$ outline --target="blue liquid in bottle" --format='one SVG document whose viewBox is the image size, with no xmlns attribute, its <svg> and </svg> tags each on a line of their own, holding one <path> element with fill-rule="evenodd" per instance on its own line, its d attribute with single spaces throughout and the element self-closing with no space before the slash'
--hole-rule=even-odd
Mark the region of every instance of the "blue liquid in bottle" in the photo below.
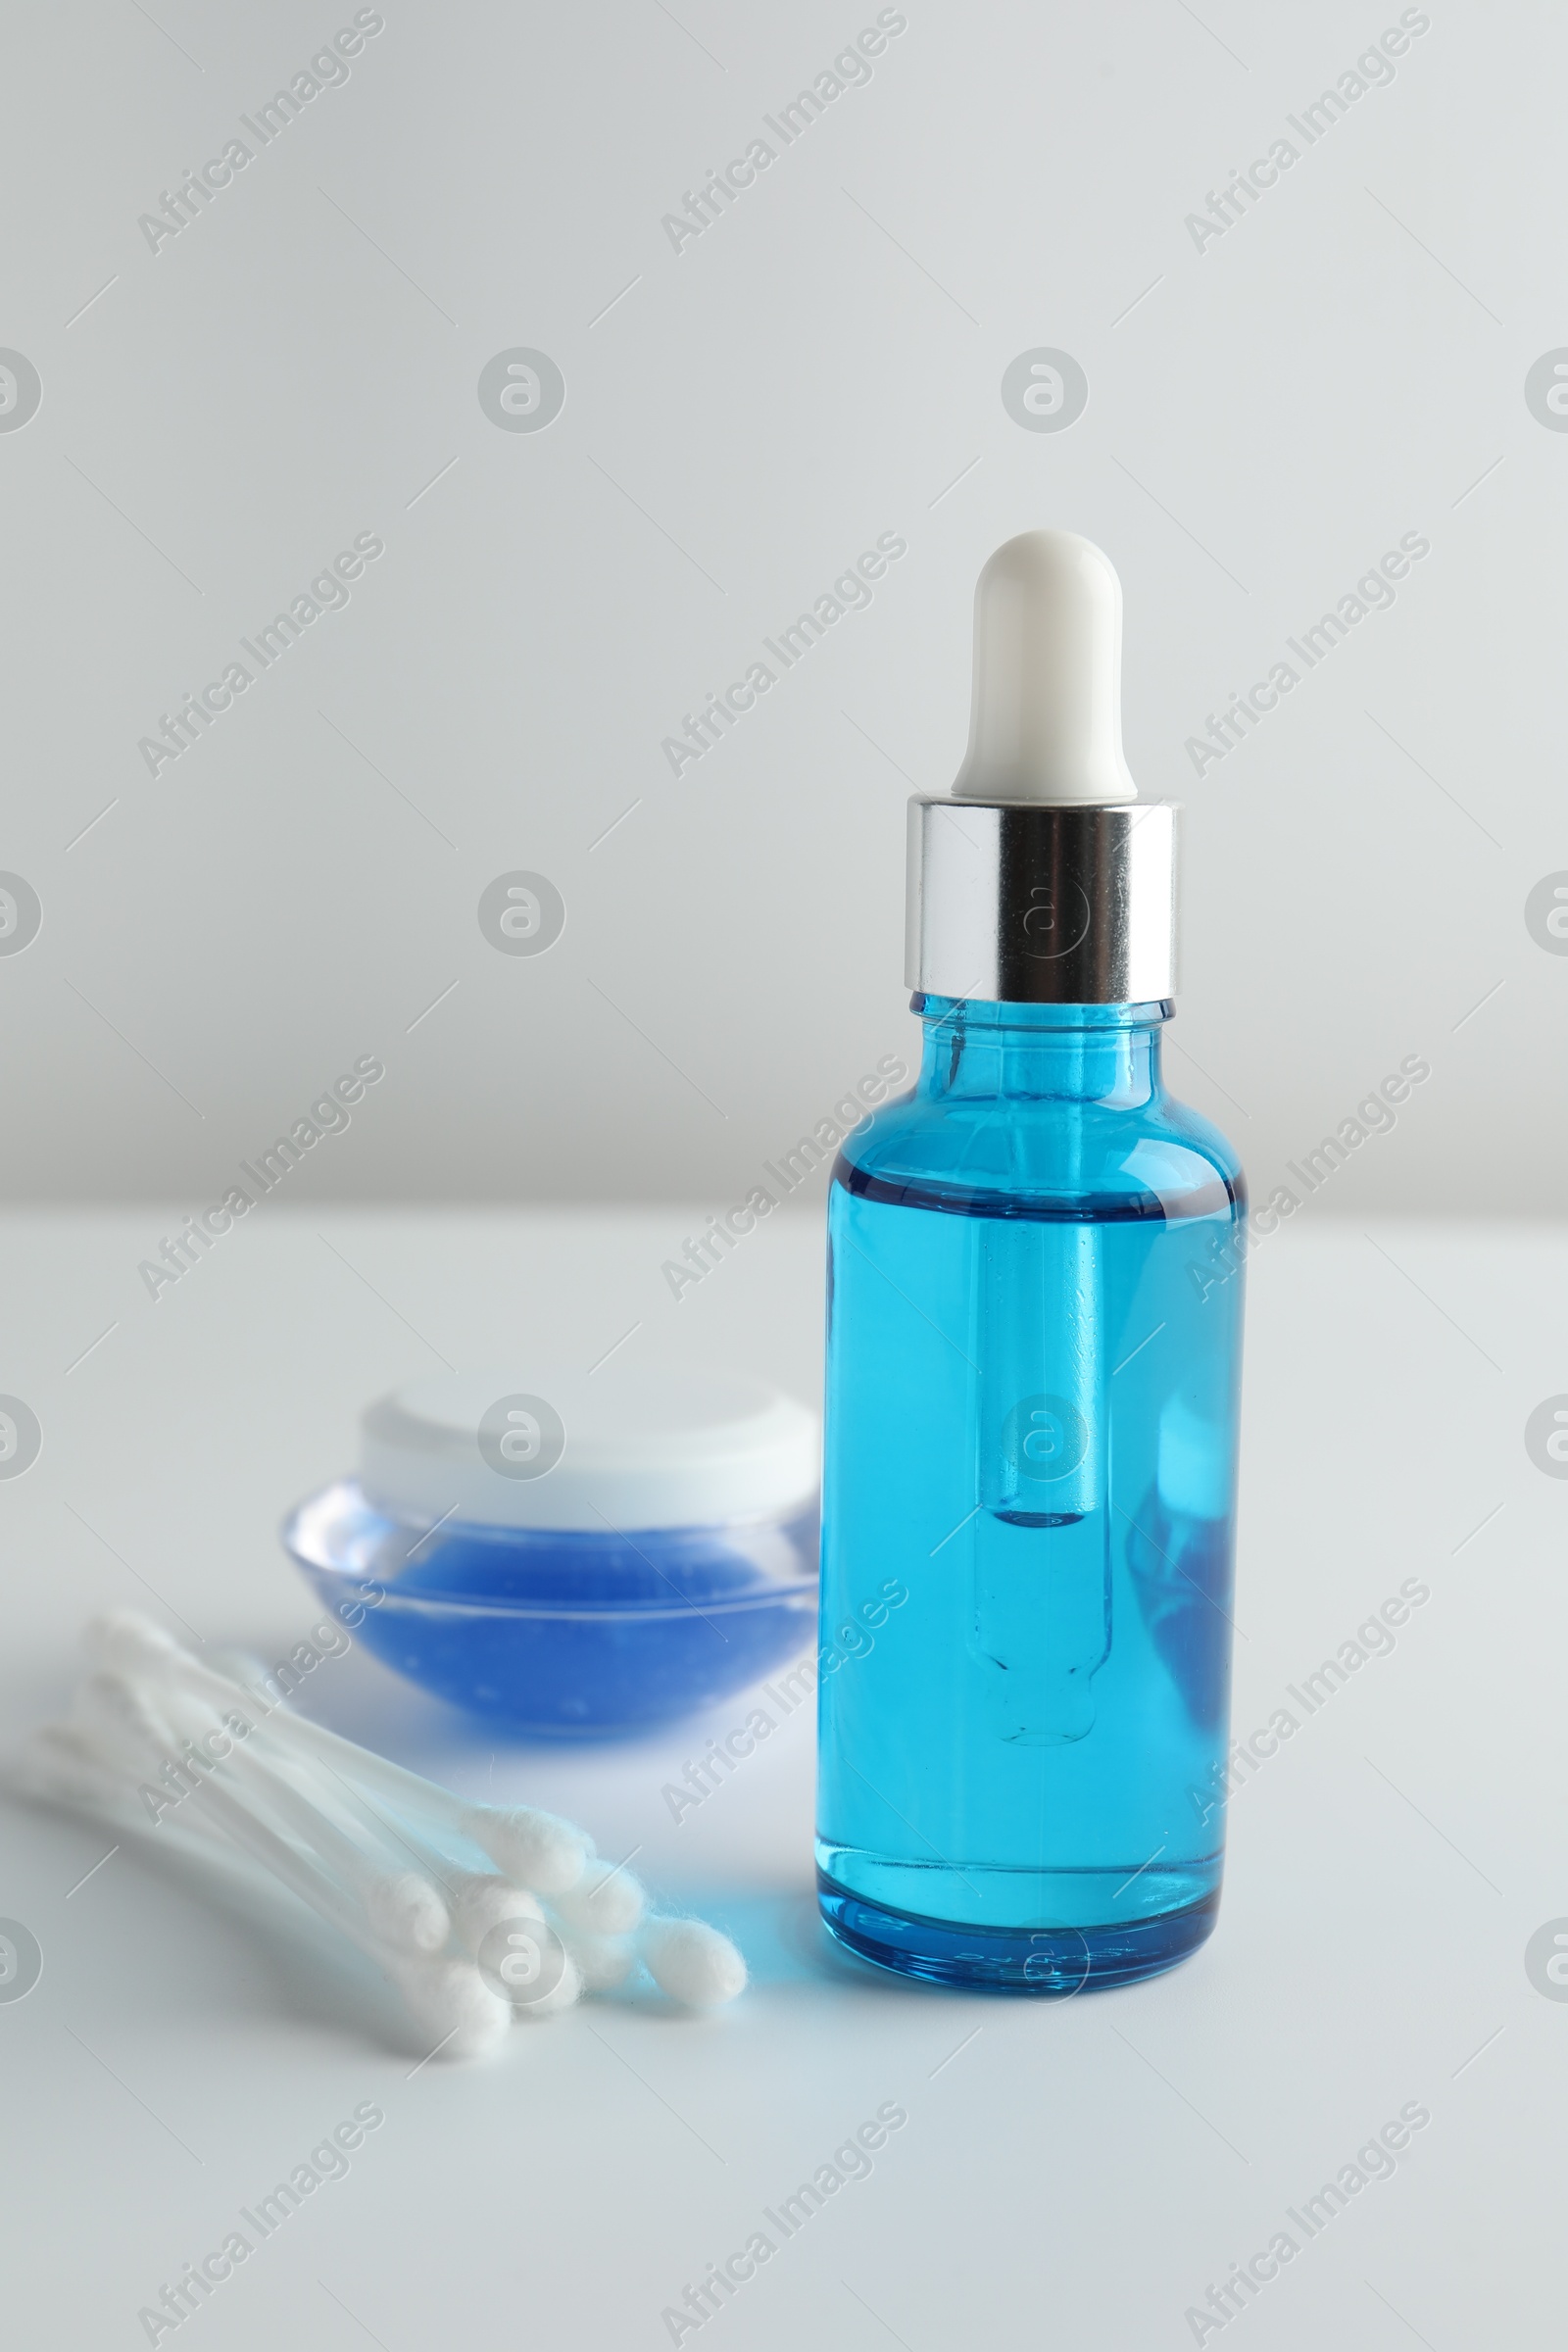
<svg viewBox="0 0 1568 2352">
<path fill-rule="evenodd" d="M 843 1660 L 820 1683 L 817 1865 L 822 1915 L 838 1938 L 876 1963 L 937 1982 L 1060 1994 L 1156 1974 L 1191 1953 L 1211 1933 L 1220 1891 L 1242 1299 L 1240 1166 L 1217 1131 L 1163 1091 L 1158 1046 L 1169 1004 L 978 1003 L 916 994 L 926 1038 L 914 1092 L 881 1108 L 848 1140 L 832 1180 L 821 1632 Z"/>
</svg>

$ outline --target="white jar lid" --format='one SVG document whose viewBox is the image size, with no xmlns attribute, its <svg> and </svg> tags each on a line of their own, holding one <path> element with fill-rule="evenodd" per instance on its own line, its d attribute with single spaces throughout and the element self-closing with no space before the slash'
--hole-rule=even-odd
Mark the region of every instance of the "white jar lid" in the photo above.
<svg viewBox="0 0 1568 2352">
<path fill-rule="evenodd" d="M 424 1526 L 447 1518 L 503 1527 L 608 1532 L 713 1525 L 784 1514 L 809 1500 L 818 1484 L 818 1419 L 808 1408 L 759 1380 L 726 1372 L 678 1370 L 639 1373 L 612 1368 L 584 1377 L 514 1367 L 437 1374 L 416 1379 L 366 1408 L 362 1423 L 361 1484 L 370 1504 L 388 1515 Z"/>
</svg>

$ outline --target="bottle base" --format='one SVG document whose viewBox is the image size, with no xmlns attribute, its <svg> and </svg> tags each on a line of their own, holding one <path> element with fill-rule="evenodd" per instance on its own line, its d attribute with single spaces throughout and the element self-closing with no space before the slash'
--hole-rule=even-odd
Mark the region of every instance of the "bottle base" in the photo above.
<svg viewBox="0 0 1568 2352">
<path fill-rule="evenodd" d="M 1104 1927 L 1025 1929 L 979 1928 L 897 1911 L 846 1890 L 818 1869 L 819 1913 L 833 1937 L 858 1956 L 891 1972 L 943 1985 L 1055 1998 L 1135 1983 L 1172 1969 L 1198 1949 L 1213 1931 L 1219 1904 L 1218 1886 L 1198 1902 L 1163 1914 Z"/>
</svg>

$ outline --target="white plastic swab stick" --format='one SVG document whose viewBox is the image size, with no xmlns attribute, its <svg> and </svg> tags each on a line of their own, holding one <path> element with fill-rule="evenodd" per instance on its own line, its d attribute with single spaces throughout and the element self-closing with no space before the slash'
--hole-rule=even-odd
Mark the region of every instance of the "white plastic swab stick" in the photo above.
<svg viewBox="0 0 1568 2352">
<path fill-rule="evenodd" d="M 504 1809 L 471 1803 L 301 1716 L 268 1716 L 269 1729 L 297 1746 L 340 1765 L 343 1771 L 427 1820 L 435 1820 L 480 1845 L 507 1876 L 540 1893 L 556 1896 L 578 1882 L 592 1850 L 591 1840 L 576 1826 L 531 1807 Z M 177 1679 L 220 1706 L 231 1709 L 247 1694 L 212 1672 L 137 1612 L 122 1611 L 94 1620 L 87 1630 L 88 1653 L 116 1667 Z"/>
<path fill-rule="evenodd" d="M 152 1826 L 143 1808 L 138 1808 L 121 1772 L 73 1725 L 47 1726 L 33 1733 L 8 1772 L 7 1779 L 19 1788 L 101 1817 L 121 1826 L 139 1816 L 138 1826 L 148 1830 Z"/>
<path fill-rule="evenodd" d="M 24 1794 L 67 1807 L 125 1834 L 146 1839 L 150 1845 L 173 1843 L 187 1856 L 195 1854 L 210 1863 L 217 1855 L 254 1881 L 256 1874 L 214 1819 L 195 1816 L 188 1807 L 155 1825 L 135 1786 L 117 1765 L 106 1760 L 73 1726 L 48 1726 L 35 1732 L 5 1771 L 5 1782 Z"/>
<path fill-rule="evenodd" d="M 268 1670 L 263 1660 L 251 1652 L 237 1647 L 223 1646 L 207 1650 L 206 1661 L 214 1671 L 225 1677 L 237 1686 L 254 1693 L 265 1685 Z M 273 1703 L 284 1704 L 284 1700 L 280 1697 Z"/>
<path fill-rule="evenodd" d="M 225 1848 L 229 1842 L 217 1819 L 194 1812 L 182 1802 L 198 1777 L 185 1760 L 173 1753 L 173 1739 L 167 1722 L 148 1705 L 140 1692 L 117 1676 L 96 1674 L 85 1679 L 73 1693 L 70 1720 L 38 1735 L 38 1739 L 75 1746 L 110 1776 L 122 1805 L 129 1807 L 137 1828 L 151 1831 L 172 1826 Z M 171 1763 L 186 1776 L 184 1788 L 167 1777 Z"/>
<path fill-rule="evenodd" d="M 10 1760 L 3 1775 L 4 1785 L 32 1801 L 59 1807 L 124 1839 L 144 1839 L 152 1846 L 155 1829 L 143 1806 L 117 1771 L 63 1739 L 55 1726 L 33 1734 L 20 1753 Z M 215 1860 L 254 1881 L 255 1873 L 214 1824 L 192 1825 L 173 1834 L 174 1848 L 184 1859 L 204 1863 L 210 1870 Z"/>
<path fill-rule="evenodd" d="M 457 1901 L 459 1886 L 472 1871 L 475 1852 L 483 1853 L 471 1837 L 424 1815 L 413 1821 L 405 1799 L 394 1804 L 382 1791 L 366 1788 L 363 1775 L 353 1781 L 332 1757 L 275 1736 L 273 1728 L 264 1721 L 247 1743 L 249 1752 L 260 1755 L 274 1772 L 292 1775 L 309 1787 L 314 1800 L 369 1850 L 381 1854 L 395 1873 L 412 1868 L 437 1885 L 450 1911 Z"/>
<path fill-rule="evenodd" d="M 275 1736 L 266 1721 L 257 1726 L 246 1744 L 246 1752 L 263 1760 L 273 1773 L 291 1777 L 293 1785 L 306 1784 L 313 1801 L 350 1837 L 364 1841 L 362 1850 L 378 1855 L 393 1876 L 414 1870 L 436 1885 L 449 1910 L 471 1860 L 455 1860 L 451 1848 L 456 1843 L 471 1850 L 475 1841 L 462 1835 L 429 1835 L 431 1824 L 411 1825 L 407 1812 L 394 1809 L 380 1792 L 373 1795 L 361 1784 L 350 1781 L 340 1766 L 326 1756 Z"/>
<path fill-rule="evenodd" d="M 237 1749 L 241 1777 L 342 1885 L 363 1904 L 372 1934 L 402 1952 L 442 1952 L 452 1932 L 452 1916 L 428 1878 L 417 1870 L 383 1870 L 315 1803 L 259 1757 Z"/>
<path fill-rule="evenodd" d="M 446 1886 L 469 1865 L 453 1854 L 453 1846 L 487 1854 L 510 1882 L 535 1892 L 551 1892 L 578 1880 L 593 1849 L 588 1834 L 559 1817 L 532 1807 L 502 1808 L 472 1803 L 303 1719 L 291 1718 L 283 1725 L 269 1718 L 259 1731 L 260 1745 L 331 1773 L 345 1802 L 364 1813 L 368 1826 Z"/>
<path fill-rule="evenodd" d="M 472 1963 L 431 1956 L 425 1948 L 394 1943 L 379 1934 L 346 1889 L 307 1862 L 284 1838 L 258 1818 L 228 1789 L 210 1775 L 202 1779 L 196 1793 L 217 1815 L 235 1841 L 265 1863 L 281 1882 L 389 1973 L 422 2029 L 438 2034 L 438 2047 L 454 2058 L 480 2054 L 491 2047 L 509 2023 L 510 2009 L 484 1984 Z M 157 1727 L 157 1717 L 142 1691 L 124 1687 L 125 1714 L 132 1726 L 143 1712 Z M 112 1686 L 114 1677 L 92 1678 Z"/>
<path fill-rule="evenodd" d="M 170 1746 L 165 1731 L 117 1675 L 100 1673 L 85 1678 L 73 1692 L 68 1722 L 57 1729 L 74 1736 L 110 1770 L 140 1786 L 170 1761 Z"/>
<path fill-rule="evenodd" d="M 182 1803 L 195 1805 L 220 1824 L 233 1840 L 271 1871 L 291 1891 L 383 1965 L 393 1953 L 413 1958 L 429 1956 L 428 1922 L 416 1907 L 412 1917 L 394 1901 L 375 1901 L 379 1889 L 367 1884 L 374 1876 L 356 1852 L 353 1879 L 349 1882 L 313 1863 L 211 1771 L 200 1772 L 185 1766 L 195 1786 Z M 148 1692 L 110 1674 L 90 1677 L 77 1697 L 111 1735 L 117 1731 L 130 1751 L 140 1750 L 143 1771 L 169 1759 L 179 1761 L 172 1730 Z M 441 1943 L 446 1936 L 446 1910 L 437 1902 Z"/>
<path fill-rule="evenodd" d="M 74 1726 L 48 1726 L 34 1733 L 4 1774 L 7 1784 L 35 1800 L 61 1806 L 157 1849 L 171 1845 L 184 1858 L 211 1868 L 216 1860 L 255 1889 L 265 1885 L 248 1853 L 231 1839 L 215 1818 L 186 1805 L 155 1823 L 135 1784 L 118 1764 L 107 1760 Z M 384 1965 L 391 1956 L 378 1952 Z"/>
<path fill-rule="evenodd" d="M 193 1775 L 197 1784 L 182 1804 L 200 1807 L 222 1826 L 238 1846 L 242 1846 L 324 1920 L 375 1957 L 384 1957 L 388 1946 L 372 1932 L 365 1912 L 336 1881 L 308 1861 L 304 1855 L 210 1774 Z"/>
<path fill-rule="evenodd" d="M 8 1775 L 15 1785 L 32 1796 L 70 1807 L 122 1832 L 152 1838 L 174 1829 L 176 1845 L 203 1853 L 210 1865 L 216 1850 L 227 1863 L 244 1870 L 244 1853 L 209 1816 L 197 1816 L 187 1807 L 157 1830 L 127 1783 L 113 1766 L 100 1760 L 71 1727 L 52 1727 L 34 1735 Z M 471 1963 L 392 1952 L 350 1923 L 331 1920 L 379 1966 L 402 1994 L 414 2020 L 444 2058 L 459 2059 L 485 2054 L 508 2032 L 511 2009 L 486 1986 Z M 320 1908 L 303 1887 L 294 1888 L 315 1908 Z"/>
<path fill-rule="evenodd" d="M 236 1650 L 212 1650 L 203 1663 L 233 1682 L 247 1704 L 246 1719 L 255 1725 L 246 1752 L 263 1757 L 274 1771 L 293 1771 L 310 1780 L 315 1800 L 353 1835 L 368 1838 L 370 1848 L 388 1855 L 396 1868 L 412 1864 L 438 1882 L 449 1903 L 454 1899 L 454 1884 L 465 1866 L 454 1861 L 450 1850 L 411 1830 L 406 1818 L 371 1800 L 363 1785 L 353 1784 L 327 1754 L 291 1736 L 286 1699 L 266 1690 L 266 1668 L 251 1653 Z M 281 1708 L 283 1721 L 272 1721 Z"/>
<path fill-rule="evenodd" d="M 421 1874 L 413 1870 L 385 1871 L 282 1772 L 252 1751 L 250 1740 L 232 1740 L 220 1768 L 238 1777 L 242 1800 L 257 1798 L 308 1848 L 352 1900 L 362 1905 L 372 1935 L 392 1948 L 431 1954 L 445 1949 L 450 1930 L 450 1914 L 435 1886 Z M 176 1730 L 208 1731 L 219 1722 L 209 1708 L 176 1694 L 167 1699 Z"/>
<path fill-rule="evenodd" d="M 278 1810 L 363 1904 L 372 1934 L 399 1948 L 430 1950 L 445 1940 L 449 1916 L 427 1882 L 411 1873 L 389 1882 L 278 1772 L 252 1752 L 250 1740 L 236 1740 L 221 1766 L 226 1773 L 237 1767 L 244 1782 Z M 537 1899 L 492 1874 L 462 1874 L 469 1911 L 463 1939 L 472 1951 L 490 1927 L 510 1917 L 544 1918 Z M 96 1709 L 106 1715 L 110 1729 L 138 1731 L 148 1754 L 156 1743 L 158 1721 L 142 1696 L 114 1676 L 97 1675 L 83 1687 L 84 1694 L 97 1693 Z M 205 1699 L 195 1699 L 178 1680 L 164 1678 L 157 1689 L 177 1727 L 210 1728 L 215 1721 Z M 528 2005 L 530 2014 L 546 2016 L 571 2004 L 581 1990 L 581 1976 L 569 1964 L 550 1992 Z M 225 1823 L 233 1822 L 227 1806 L 222 1806 Z M 275 1854 L 262 1856 L 275 1866 Z M 439 1936 L 428 1933 L 438 1923 Z"/>
</svg>

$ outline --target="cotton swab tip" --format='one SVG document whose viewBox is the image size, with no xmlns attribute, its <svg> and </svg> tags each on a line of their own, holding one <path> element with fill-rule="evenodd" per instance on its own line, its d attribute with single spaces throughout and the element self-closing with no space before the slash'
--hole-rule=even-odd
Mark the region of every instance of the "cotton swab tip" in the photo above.
<svg viewBox="0 0 1568 2352">
<path fill-rule="evenodd" d="M 576 1886 L 593 1851 L 592 1840 L 577 1826 L 540 1809 L 522 1807 L 507 1810 L 475 1806 L 465 1827 L 508 1878 L 538 1894 L 556 1897 Z"/>
<path fill-rule="evenodd" d="M 672 1999 L 699 2010 L 720 2006 L 735 1998 L 747 1985 L 747 1964 L 734 1942 L 708 1924 L 695 1919 L 658 1918 L 648 1921 L 640 1938 L 641 1955 L 656 1983 Z"/>
<path fill-rule="evenodd" d="M 628 1932 L 637 1926 L 647 1906 L 643 1887 L 628 1870 L 597 1860 L 589 1860 L 576 1884 L 555 1898 L 555 1906 L 564 1923 L 587 1933 L 609 1935 Z"/>
<path fill-rule="evenodd" d="M 636 1941 L 629 1936 L 611 1936 L 567 1930 L 565 1939 L 568 1952 L 582 1979 L 584 1991 L 596 1993 L 616 1990 L 626 1983 L 637 1963 Z"/>
<path fill-rule="evenodd" d="M 561 1937 L 542 1916 L 512 1915 L 494 1924 L 480 1940 L 474 1956 L 483 1982 L 519 2016 L 534 2018 L 550 2017 L 574 2004 L 583 1988 L 581 1976 Z"/>
<path fill-rule="evenodd" d="M 515 1918 L 543 1922 L 543 1912 L 536 1896 L 506 1879 L 486 1872 L 464 1875 L 452 1884 L 453 1921 L 459 1940 L 469 1953 L 476 1953 L 486 1935 L 496 1927 Z"/>
<path fill-rule="evenodd" d="M 401 1950 L 429 1955 L 443 1950 L 452 1926 L 448 1908 L 433 1885 L 416 1872 L 372 1879 L 366 1888 L 366 1911 L 368 1925 L 375 1936 Z"/>
<path fill-rule="evenodd" d="M 392 1973 L 417 2026 L 432 2038 L 431 2055 L 460 2059 L 482 2056 L 491 2051 L 504 2036 L 511 2020 L 511 2007 L 486 1985 L 471 1960 L 422 1959 L 395 1964 Z"/>
<path fill-rule="evenodd" d="M 571 1954 L 563 1948 L 561 1973 L 552 1986 L 527 1999 L 514 1998 L 514 2015 L 528 2022 L 558 2016 L 576 2004 L 585 1989 L 584 1979 Z"/>
</svg>

